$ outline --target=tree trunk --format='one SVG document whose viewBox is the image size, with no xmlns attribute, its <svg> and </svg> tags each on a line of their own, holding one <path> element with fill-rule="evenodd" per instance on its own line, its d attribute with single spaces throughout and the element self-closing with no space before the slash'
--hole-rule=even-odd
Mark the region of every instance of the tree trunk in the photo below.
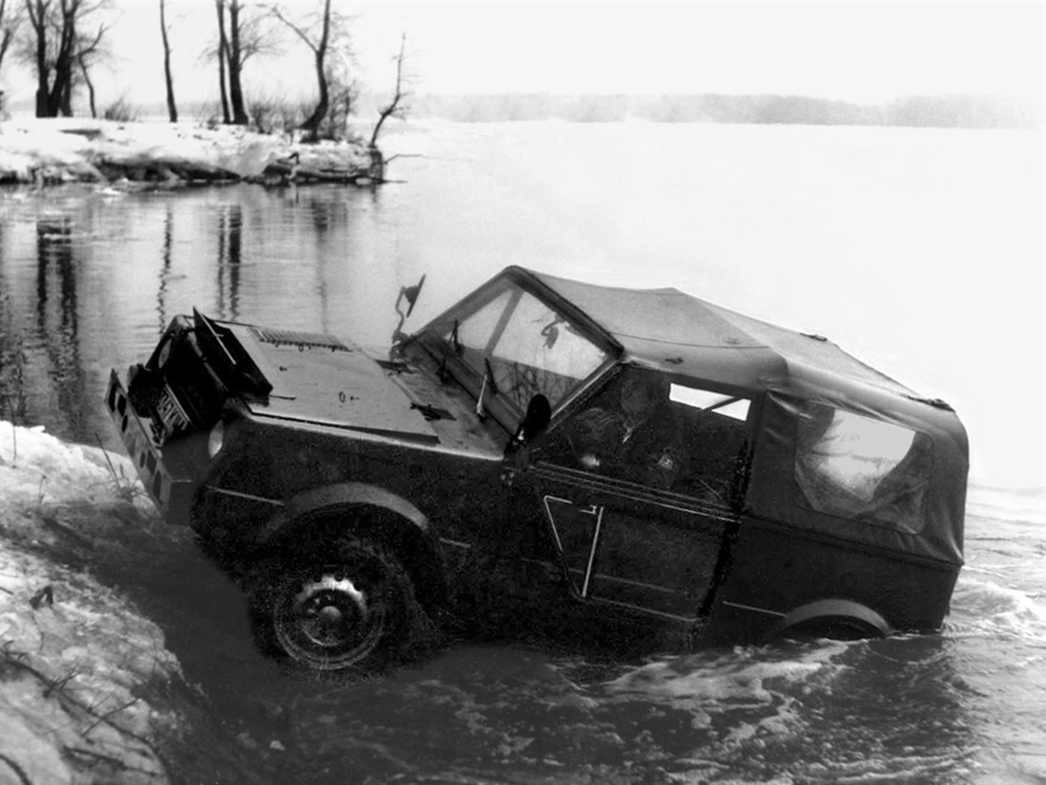
<svg viewBox="0 0 1046 785">
<path fill-rule="evenodd" d="M 244 101 L 241 82 L 242 56 L 240 38 L 240 24 L 239 19 L 240 7 L 239 0 L 230 0 L 229 7 L 229 30 L 230 34 L 227 51 L 227 59 L 229 82 L 229 97 L 232 113 L 232 123 L 239 125 L 247 125 L 248 119 L 244 106 Z"/>
<path fill-rule="evenodd" d="M 240 0 L 229 0 L 229 47 L 227 52 L 229 60 L 229 103 L 232 110 L 232 123 L 237 126 L 247 126 L 247 112 L 244 108 L 244 89 L 240 79 L 240 74 L 244 67 L 243 52 L 240 45 Z"/>
<path fill-rule="evenodd" d="M 162 37 L 162 41 L 164 49 L 164 68 L 166 91 L 166 96 L 169 119 L 171 123 L 176 123 L 178 119 L 178 115 L 175 100 L 173 82 L 173 78 L 171 70 L 171 50 L 169 42 L 165 14 L 165 0 L 160 0 L 160 20 Z"/>
<path fill-rule="evenodd" d="M 88 89 L 90 113 L 92 118 L 97 118 L 96 99 L 94 86 L 89 76 L 87 65 L 82 58 L 79 61 L 80 69 L 85 83 Z"/>
<path fill-rule="evenodd" d="M 61 21 L 62 25 L 58 51 L 55 59 L 53 71 L 54 77 L 48 100 L 49 117 L 56 117 L 60 114 L 67 117 L 72 116 L 71 99 L 76 37 L 76 17 L 80 0 L 70 0 L 69 4 L 62 3 Z"/>
<path fill-rule="evenodd" d="M 49 67 L 47 61 L 47 28 L 46 15 L 47 7 L 43 0 L 36 0 L 35 5 L 31 0 L 27 0 L 26 5 L 34 32 L 36 36 L 36 51 L 35 55 L 37 79 L 36 102 L 36 117 L 41 118 L 50 117 L 49 110 Z"/>
<path fill-rule="evenodd" d="M 228 44 L 225 31 L 224 10 L 224 0 L 215 0 L 218 18 L 219 36 L 219 49 L 218 54 L 220 86 L 220 97 L 224 124 L 230 124 L 230 116 L 228 98 L 226 88 L 226 77 L 225 70 L 228 48 Z"/>
<path fill-rule="evenodd" d="M 62 92 L 59 98 L 58 107 L 58 111 L 55 116 L 69 117 L 73 116 L 71 105 L 72 93 L 72 79 L 71 75 L 66 81 Z"/>
<path fill-rule="evenodd" d="M 389 117 L 395 115 L 404 97 L 403 88 L 403 71 L 405 52 L 406 32 L 401 36 L 401 48 L 396 60 L 397 64 L 395 90 L 391 102 L 385 107 L 379 110 L 379 118 L 373 130 L 369 145 L 373 162 L 379 136 L 383 124 Z"/>
<path fill-rule="evenodd" d="M 14 39 L 14 27 L 9 27 L 5 24 L 2 30 L 0 30 L 0 70 L 2 70 L 2 65 L 10 45 Z M 7 11 L 7 6 L 8 0 L 0 0 L 0 23 L 3 23 L 8 18 Z M 18 0 L 11 0 L 12 4 Z M 2 107 L 0 107 L 0 112 L 2 112 Z"/>
<path fill-rule="evenodd" d="M 300 127 L 308 132 L 311 141 L 317 141 L 320 126 L 329 111 L 329 89 L 322 56 L 318 51 L 315 58 L 319 97 L 317 104 L 312 114 Z"/>
<path fill-rule="evenodd" d="M 318 130 L 329 110 L 329 89 L 325 66 L 325 58 L 329 42 L 330 30 L 331 0 L 325 0 L 321 34 L 319 43 L 314 47 L 315 64 L 318 88 L 318 104 L 308 119 L 302 123 L 301 128 L 309 132 L 309 138 L 314 142 L 318 137 Z M 303 40 L 308 41 L 303 34 Z"/>
</svg>

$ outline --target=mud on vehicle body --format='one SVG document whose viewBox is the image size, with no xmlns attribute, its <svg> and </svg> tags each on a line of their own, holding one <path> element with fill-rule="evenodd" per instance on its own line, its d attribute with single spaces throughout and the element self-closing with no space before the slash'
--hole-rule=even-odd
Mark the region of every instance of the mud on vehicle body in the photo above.
<svg viewBox="0 0 1046 785">
<path fill-rule="evenodd" d="M 960 568 L 968 450 L 962 425 L 947 404 L 922 397 L 850 356 L 829 341 L 760 322 L 671 289 L 635 290 L 596 286 L 510 267 L 412 335 L 397 329 L 389 355 L 379 357 L 331 336 L 213 320 L 200 313 L 175 318 L 148 360 L 131 368 L 125 385 L 114 371 L 105 401 L 148 491 L 169 523 L 191 526 L 243 581 L 261 640 L 280 655 L 316 669 L 377 669 L 412 649 L 422 631 L 466 613 L 480 622 L 511 616 L 546 621 L 599 644 L 623 642 L 677 648 L 792 634 L 875 635 L 940 628 Z M 403 290 L 412 306 L 420 286 Z"/>
</svg>

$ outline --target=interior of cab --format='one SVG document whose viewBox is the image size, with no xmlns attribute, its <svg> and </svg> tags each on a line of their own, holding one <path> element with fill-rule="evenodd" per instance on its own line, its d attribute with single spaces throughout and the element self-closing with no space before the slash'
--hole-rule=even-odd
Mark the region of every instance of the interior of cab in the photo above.
<svg viewBox="0 0 1046 785">
<path fill-rule="evenodd" d="M 627 368 L 547 437 L 543 455 L 554 462 L 629 482 L 696 497 L 712 503 L 729 504 L 746 445 L 748 400 L 674 384 L 665 374 L 649 369 Z"/>
</svg>

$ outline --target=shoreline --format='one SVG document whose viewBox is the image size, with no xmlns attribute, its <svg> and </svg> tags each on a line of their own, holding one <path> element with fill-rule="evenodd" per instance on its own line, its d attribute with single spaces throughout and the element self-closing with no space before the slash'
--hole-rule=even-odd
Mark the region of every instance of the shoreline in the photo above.
<svg viewBox="0 0 1046 785">
<path fill-rule="evenodd" d="M 89 446 L 68 444 L 44 432 L 43 426 L 24 427 L 0 420 L 0 632 L 0 781 L 47 782 L 168 783 L 174 775 L 168 761 L 206 700 L 186 682 L 179 659 L 167 648 L 163 629 L 138 609 L 130 594 L 106 574 L 122 561 L 142 562 L 142 553 L 176 547 L 179 532 L 167 531 L 132 481 L 133 469 L 127 459 Z"/>
<path fill-rule="evenodd" d="M 274 186 L 317 183 L 368 185 L 383 180 L 383 161 L 359 141 L 303 143 L 291 135 L 260 134 L 241 126 L 205 126 L 198 123 L 126 122 L 78 118 L 24 119 L 0 121 L 0 185 L 45 187 L 64 184 L 83 183 L 135 190 L 167 190 L 199 186 L 247 183 Z"/>
</svg>

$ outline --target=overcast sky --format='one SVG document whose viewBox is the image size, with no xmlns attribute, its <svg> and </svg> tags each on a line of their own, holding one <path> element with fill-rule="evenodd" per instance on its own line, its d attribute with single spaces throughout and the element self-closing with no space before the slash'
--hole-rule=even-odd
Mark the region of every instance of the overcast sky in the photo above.
<svg viewBox="0 0 1046 785">
<path fill-rule="evenodd" d="M 426 80 L 432 91 L 513 91 L 662 93 L 667 92 L 783 93 L 875 100 L 913 92 L 1012 92 L 1026 95 L 1042 93 L 1043 5 L 853 3 L 837 0 L 831 3 L 796 3 L 554 4 L 413 5 L 402 14 L 415 35 Z M 395 11 L 371 11 L 384 22 L 395 19 Z"/>
<path fill-rule="evenodd" d="M 407 32 L 418 92 L 455 93 L 510 92 L 593 93 L 780 93 L 876 102 L 907 94 L 980 93 L 1042 98 L 1043 94 L 1043 3 L 861 3 L 838 0 L 828 3 L 624 3 L 493 2 L 448 4 L 435 2 L 358 4 L 335 0 L 344 12 L 360 14 L 353 29 L 364 86 L 387 90 L 393 77 L 386 67 L 397 48 L 401 31 Z M 159 0 L 112 0 L 122 14 L 111 30 L 114 70 L 98 77 L 104 100 L 121 94 L 139 102 L 151 95 L 162 100 L 162 56 L 158 20 Z M 201 61 L 200 53 L 215 33 L 211 0 L 167 0 L 176 55 L 176 89 L 180 100 L 213 96 L 217 79 Z M 244 74 L 248 92 L 282 98 L 311 85 L 309 51 L 291 41 L 283 58 L 251 60 Z M 12 97 L 33 89 L 23 73 L 21 80 L 8 69 L 0 76 Z M 282 5 L 302 10 L 320 5 L 320 0 L 282 0 Z"/>
</svg>

